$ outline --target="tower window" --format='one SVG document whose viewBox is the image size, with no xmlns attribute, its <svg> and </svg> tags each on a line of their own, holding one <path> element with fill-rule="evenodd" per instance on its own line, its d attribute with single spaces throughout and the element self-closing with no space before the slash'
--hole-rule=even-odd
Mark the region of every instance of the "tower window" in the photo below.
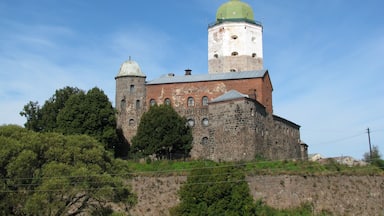
<svg viewBox="0 0 384 216">
<path fill-rule="evenodd" d="M 192 119 L 188 119 L 188 124 L 190 127 L 194 127 L 195 123 L 196 122 Z"/>
<path fill-rule="evenodd" d="M 124 110 L 126 106 L 126 101 L 124 97 L 121 101 L 120 107 L 122 111 Z"/>
<path fill-rule="evenodd" d="M 135 86 L 134 85 L 130 85 L 130 93 L 133 93 L 135 90 Z"/>
<path fill-rule="evenodd" d="M 195 105 L 194 102 L 194 98 L 193 97 L 189 97 L 188 100 L 188 106 L 191 107 Z"/>
<path fill-rule="evenodd" d="M 136 100 L 136 109 L 140 109 L 140 100 Z"/>
<path fill-rule="evenodd" d="M 208 144 L 208 137 L 203 137 L 202 140 L 202 144 L 204 145 Z"/>
<path fill-rule="evenodd" d="M 214 54 L 214 58 L 218 58 L 218 54 Z"/>
<path fill-rule="evenodd" d="M 129 122 L 129 126 L 134 126 L 135 124 L 135 120 L 134 119 L 130 119 Z"/>
<path fill-rule="evenodd" d="M 232 52 L 231 55 L 234 56 L 238 56 L 238 52 Z"/>
<path fill-rule="evenodd" d="M 164 101 L 164 104 L 169 105 L 171 105 L 171 100 L 168 98 L 167 97 Z"/>
<path fill-rule="evenodd" d="M 208 97 L 207 96 L 203 96 L 202 99 L 202 105 L 204 106 L 208 106 Z"/>
<path fill-rule="evenodd" d="M 154 99 L 150 99 L 150 106 L 152 106 L 156 105 L 156 101 Z"/>
<path fill-rule="evenodd" d="M 205 117 L 202 121 L 202 125 L 204 126 L 208 126 L 209 124 L 209 120 L 206 118 Z"/>
<path fill-rule="evenodd" d="M 257 56 L 256 53 L 252 53 L 252 57 L 255 58 Z"/>
<path fill-rule="evenodd" d="M 235 40 L 239 37 L 236 35 L 232 35 L 231 38 Z"/>
</svg>

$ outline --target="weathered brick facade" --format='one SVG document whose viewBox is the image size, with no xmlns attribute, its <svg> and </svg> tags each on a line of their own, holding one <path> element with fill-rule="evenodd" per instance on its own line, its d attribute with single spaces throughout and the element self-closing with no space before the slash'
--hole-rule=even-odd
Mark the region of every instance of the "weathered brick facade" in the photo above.
<svg viewBox="0 0 384 216">
<path fill-rule="evenodd" d="M 273 115 L 272 93 L 273 89 L 268 70 L 263 69 L 262 38 L 262 25 L 254 21 L 252 9 L 246 4 L 240 1 L 231 1 L 219 7 L 216 23 L 208 28 L 208 59 L 209 65 L 208 74 L 198 75 L 192 75 L 191 70 L 186 70 L 185 75 L 177 76 L 170 74 L 148 82 L 145 76 L 136 62 L 129 60 L 123 64 L 116 78 L 116 95 L 117 125 L 129 143 L 136 132 L 142 114 L 149 109 L 152 104 L 169 104 L 181 115 L 186 117 L 193 131 L 193 147 L 191 151 L 191 157 L 223 161 L 251 160 L 259 156 L 274 160 L 289 159 L 307 159 L 307 145 L 300 141 L 300 126 L 283 118 Z"/>
</svg>

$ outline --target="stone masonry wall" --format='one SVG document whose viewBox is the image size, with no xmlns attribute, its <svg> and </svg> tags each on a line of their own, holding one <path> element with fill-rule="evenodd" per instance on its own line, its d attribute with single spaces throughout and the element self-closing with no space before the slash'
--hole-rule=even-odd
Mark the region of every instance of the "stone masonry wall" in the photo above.
<svg viewBox="0 0 384 216">
<path fill-rule="evenodd" d="M 342 175 L 324 176 L 290 176 L 286 175 L 270 176 L 259 175 L 261 176 L 249 176 L 246 178 L 252 195 L 255 201 L 260 199 L 270 206 L 281 209 L 297 207 L 304 203 L 312 203 L 314 212 L 319 212 L 324 209 L 331 212 L 337 216 L 370 216 L 375 215 L 380 216 L 384 216 L 384 176 L 346 176 Z M 129 212 L 134 216 L 144 215 L 149 216 L 165 216 L 169 215 L 169 208 L 175 206 L 180 203 L 178 192 L 181 186 L 185 183 L 187 178 L 183 176 L 153 177 L 138 176 L 131 180 L 133 191 L 138 195 L 138 204 Z"/>
</svg>

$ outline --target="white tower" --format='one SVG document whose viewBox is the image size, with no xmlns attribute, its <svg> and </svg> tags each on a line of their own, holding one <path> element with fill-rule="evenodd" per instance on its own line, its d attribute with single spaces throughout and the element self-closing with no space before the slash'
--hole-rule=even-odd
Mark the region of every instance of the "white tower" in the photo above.
<svg viewBox="0 0 384 216">
<path fill-rule="evenodd" d="M 208 29 L 208 72 L 211 74 L 218 73 L 233 72 L 250 71 L 263 69 L 262 33 L 263 29 L 261 23 L 255 21 L 252 8 L 247 4 L 238 0 L 230 0 L 230 1 L 221 5 L 217 11 L 216 18 L 216 22 L 210 25 Z"/>
</svg>

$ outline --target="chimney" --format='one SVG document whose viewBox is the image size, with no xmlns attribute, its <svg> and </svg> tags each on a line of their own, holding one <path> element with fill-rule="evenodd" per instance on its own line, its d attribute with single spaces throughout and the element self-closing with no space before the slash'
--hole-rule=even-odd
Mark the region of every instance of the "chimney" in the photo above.
<svg viewBox="0 0 384 216">
<path fill-rule="evenodd" d="M 186 76 L 191 75 L 192 70 L 190 69 L 185 69 L 185 74 Z"/>
</svg>

